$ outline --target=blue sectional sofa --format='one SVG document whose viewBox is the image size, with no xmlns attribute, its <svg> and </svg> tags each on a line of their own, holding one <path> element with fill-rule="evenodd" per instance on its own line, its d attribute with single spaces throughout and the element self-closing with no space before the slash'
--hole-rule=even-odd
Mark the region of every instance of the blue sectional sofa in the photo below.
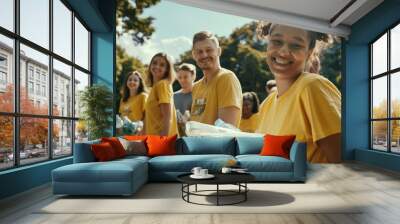
<svg viewBox="0 0 400 224">
<path fill-rule="evenodd" d="M 96 141 L 75 144 L 74 163 L 56 169 L 52 171 L 53 194 L 84 195 L 132 195 L 146 182 L 175 181 L 178 175 L 189 172 L 194 167 L 199 166 L 208 169 L 212 172 L 217 172 L 232 159 L 237 161 L 241 168 L 245 168 L 256 177 L 256 181 L 267 182 L 285 181 L 290 182 L 304 182 L 306 178 L 306 147 L 305 143 L 293 142 L 290 153 L 290 159 L 272 156 L 259 156 L 263 143 L 263 137 L 197 137 L 185 137 L 178 139 L 176 145 L 177 155 L 152 157 L 140 156 L 128 156 L 121 159 L 105 162 L 96 162 L 89 145 L 100 142 Z"/>
</svg>

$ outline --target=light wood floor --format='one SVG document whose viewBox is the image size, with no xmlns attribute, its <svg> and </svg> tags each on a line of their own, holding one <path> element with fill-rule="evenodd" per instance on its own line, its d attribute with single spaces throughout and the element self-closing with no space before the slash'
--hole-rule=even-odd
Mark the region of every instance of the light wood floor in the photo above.
<svg viewBox="0 0 400 224">
<path fill-rule="evenodd" d="M 32 213 L 39 207 L 54 200 L 49 185 L 42 186 L 28 192 L 0 201 L 0 223 L 26 223 L 30 224 L 71 223 L 98 224 L 96 223 L 113 224 L 159 224 L 215 224 L 226 223 L 230 224 L 289 223 L 302 223 L 306 224 L 321 223 L 359 223 L 400 224 L 400 174 L 391 172 L 357 163 L 346 163 L 338 165 L 311 165 L 308 172 L 308 183 L 316 183 L 324 187 L 350 203 L 354 201 L 366 204 L 361 213 L 351 214 L 149 214 L 40 214 Z"/>
</svg>

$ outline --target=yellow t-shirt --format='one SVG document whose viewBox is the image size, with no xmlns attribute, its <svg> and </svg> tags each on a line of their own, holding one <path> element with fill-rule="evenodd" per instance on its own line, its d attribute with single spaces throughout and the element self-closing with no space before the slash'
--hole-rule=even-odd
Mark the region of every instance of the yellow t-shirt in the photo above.
<svg viewBox="0 0 400 224">
<path fill-rule="evenodd" d="M 143 92 L 134 96 L 130 96 L 126 102 L 120 101 L 119 113 L 123 116 L 127 116 L 131 121 L 136 121 L 143 120 L 144 116 L 145 105 L 147 97 L 146 93 Z"/>
<path fill-rule="evenodd" d="M 328 162 L 326 155 L 321 152 L 317 147 L 316 142 L 319 140 L 331 135 L 336 134 L 341 132 L 341 94 L 337 88 L 328 80 L 319 74 L 303 73 L 298 78 L 283 95 L 277 98 L 277 91 L 274 92 L 268 97 L 260 110 L 260 124 L 256 132 L 265 134 L 280 135 L 296 135 L 296 141 L 307 142 L 307 158 L 309 162 L 314 162 L 319 163 Z"/>
<path fill-rule="evenodd" d="M 258 126 L 259 120 L 259 113 L 255 113 L 247 119 L 241 119 L 239 128 L 241 131 L 253 133 L 255 132 Z"/>
<path fill-rule="evenodd" d="M 171 108 L 171 122 L 169 130 L 168 135 L 173 135 L 178 134 L 177 124 L 176 117 L 176 113 L 173 100 L 173 94 L 172 87 L 171 83 L 167 80 L 161 80 L 155 83 L 150 92 L 145 105 L 145 128 L 146 134 L 155 135 L 159 135 L 163 128 L 162 120 L 162 116 L 159 104 L 170 104 Z"/>
<path fill-rule="evenodd" d="M 242 106 L 242 91 L 240 83 L 236 76 L 232 71 L 222 68 L 214 78 L 207 83 L 204 78 L 204 77 L 195 83 L 193 87 L 192 94 L 192 98 L 191 121 L 197 121 L 202 123 L 214 125 L 214 124 L 218 117 L 218 109 L 233 106 L 238 107 L 241 112 Z M 237 119 L 236 125 L 238 128 L 240 120 L 240 115 Z"/>
</svg>

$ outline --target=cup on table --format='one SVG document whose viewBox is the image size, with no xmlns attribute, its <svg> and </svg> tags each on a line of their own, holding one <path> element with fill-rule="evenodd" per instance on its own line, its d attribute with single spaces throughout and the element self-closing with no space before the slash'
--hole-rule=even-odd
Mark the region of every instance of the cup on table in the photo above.
<svg viewBox="0 0 400 224">
<path fill-rule="evenodd" d="M 221 172 L 224 173 L 229 173 L 233 170 L 231 168 L 227 167 L 222 167 L 222 168 Z"/>
<path fill-rule="evenodd" d="M 195 175 L 198 176 L 202 174 L 200 173 L 202 169 L 202 167 L 196 167 L 192 168 L 191 172 Z"/>
<path fill-rule="evenodd" d="M 200 176 L 207 176 L 208 174 L 208 169 L 201 169 L 200 172 Z"/>
</svg>

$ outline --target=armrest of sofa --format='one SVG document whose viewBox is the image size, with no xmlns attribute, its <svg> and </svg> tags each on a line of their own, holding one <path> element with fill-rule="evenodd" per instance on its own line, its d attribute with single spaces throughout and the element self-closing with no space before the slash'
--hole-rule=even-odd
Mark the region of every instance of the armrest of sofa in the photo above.
<svg viewBox="0 0 400 224">
<path fill-rule="evenodd" d="M 94 141 L 89 141 L 85 142 L 77 143 L 74 144 L 73 163 L 78 163 L 95 162 L 96 160 L 91 150 L 91 145 L 100 143 L 100 140 L 92 140 Z"/>
<path fill-rule="evenodd" d="M 306 177 L 307 164 L 306 143 L 299 142 L 295 141 L 292 145 L 290 152 L 290 159 L 293 163 L 294 169 L 294 180 L 297 181 L 305 181 Z"/>
</svg>

